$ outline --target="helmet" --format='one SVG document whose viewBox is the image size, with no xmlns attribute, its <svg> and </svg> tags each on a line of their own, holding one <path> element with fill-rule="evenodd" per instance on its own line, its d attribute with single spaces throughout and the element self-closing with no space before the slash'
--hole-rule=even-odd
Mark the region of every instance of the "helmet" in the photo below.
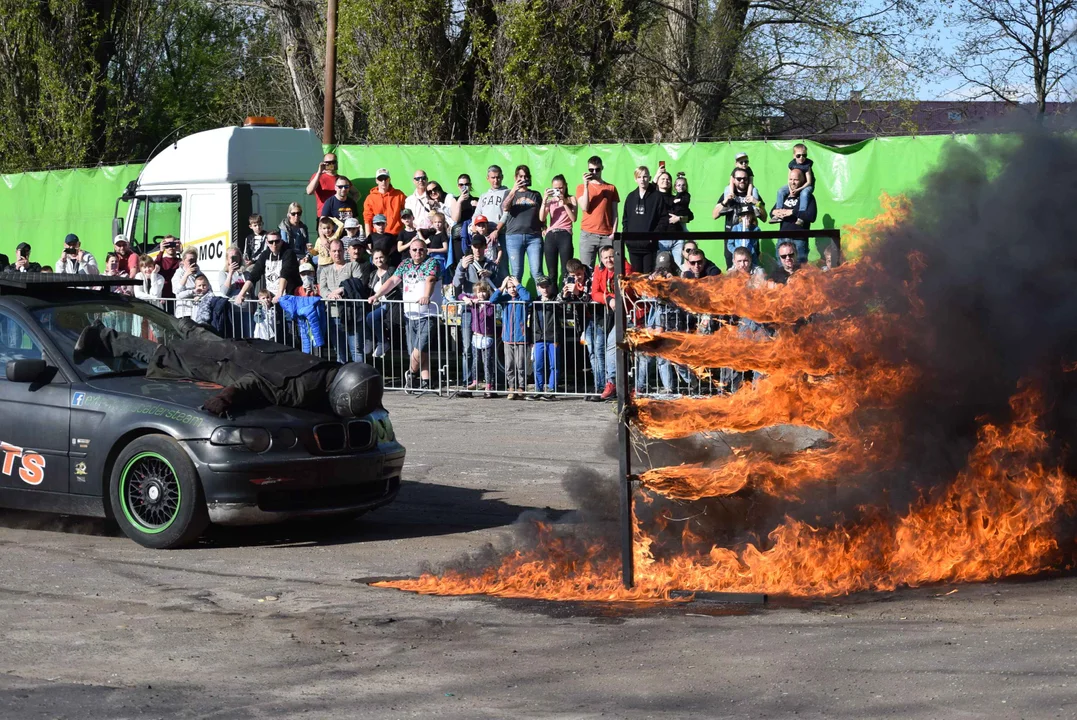
<svg viewBox="0 0 1077 720">
<path fill-rule="evenodd" d="M 383 385 L 381 373 L 369 364 L 358 362 L 352 362 L 344 365 L 338 370 L 328 388 L 329 403 L 334 413 L 342 418 L 360 417 L 375 409 L 382 407 Z"/>
</svg>

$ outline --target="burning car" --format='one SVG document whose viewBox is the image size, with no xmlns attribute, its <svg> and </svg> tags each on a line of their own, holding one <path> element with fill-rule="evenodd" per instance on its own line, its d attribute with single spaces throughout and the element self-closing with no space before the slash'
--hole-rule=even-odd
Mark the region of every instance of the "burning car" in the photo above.
<svg viewBox="0 0 1077 720">
<path fill-rule="evenodd" d="M 0 382 L 0 507 L 114 518 L 126 535 L 148 548 L 172 548 L 191 543 L 212 523 L 236 525 L 269 523 L 296 517 L 353 517 L 392 501 L 397 495 L 405 453 L 378 398 L 349 418 L 294 407 L 274 406 L 237 411 L 234 417 L 219 417 L 205 410 L 203 404 L 223 388 L 212 382 L 148 378 L 146 363 L 129 357 L 76 359 L 75 343 L 86 326 L 101 325 L 167 346 L 180 330 L 179 321 L 156 306 L 107 291 L 107 285 L 125 282 L 116 278 L 0 274 L 0 356 L 6 367 L 6 382 Z M 78 288 L 84 285 L 106 286 L 105 292 Z"/>
</svg>

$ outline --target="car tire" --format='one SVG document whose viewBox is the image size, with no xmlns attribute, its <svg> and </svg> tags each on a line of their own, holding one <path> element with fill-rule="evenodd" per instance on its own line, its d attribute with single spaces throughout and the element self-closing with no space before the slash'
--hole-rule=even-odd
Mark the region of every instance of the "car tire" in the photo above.
<svg viewBox="0 0 1077 720">
<path fill-rule="evenodd" d="M 143 546 L 156 549 L 173 549 L 191 544 L 203 533 L 209 522 L 204 496 L 194 465 L 176 441 L 163 435 L 148 435 L 137 439 L 124 448 L 113 467 L 109 485 L 109 499 L 113 514 L 125 535 Z"/>
</svg>

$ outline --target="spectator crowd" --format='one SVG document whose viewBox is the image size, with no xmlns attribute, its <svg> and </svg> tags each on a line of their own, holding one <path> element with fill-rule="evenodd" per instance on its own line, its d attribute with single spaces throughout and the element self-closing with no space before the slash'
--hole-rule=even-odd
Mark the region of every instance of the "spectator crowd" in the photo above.
<svg viewBox="0 0 1077 720">
<path fill-rule="evenodd" d="M 686 173 L 672 174 L 661 161 L 654 176 L 646 165 L 635 168 L 633 189 L 624 196 L 604 178 L 602 158 L 592 155 L 574 190 L 563 173 L 554 176 L 548 187 L 535 187 L 529 166 L 516 166 L 508 187 L 501 166 L 489 166 L 481 193 L 468 174 L 458 175 L 454 195 L 420 168 L 412 174 L 410 194 L 397 189 L 385 167 L 375 171 L 375 186 L 363 200 L 348 177 L 338 173 L 336 154 L 326 153 L 305 189 L 315 199 L 316 220 L 308 227 L 300 202 L 292 202 L 277 226 L 268 226 L 261 214 L 250 214 L 247 233 L 226 250 L 226 263 L 213 282 L 198 266 L 198 253 L 170 234 L 162 239 L 158 253 L 138 255 L 120 234 L 100 264 L 73 233 L 66 236 L 62 253 L 51 267 L 34 262 L 29 243 L 18 244 L 14 261 L 0 254 L 0 271 L 124 275 L 138 282 L 114 289 L 239 336 L 287 341 L 288 335 L 307 352 L 324 352 L 341 362 L 385 358 L 388 352 L 406 358 L 405 387 L 433 390 L 431 350 L 445 351 L 434 329 L 444 327 L 459 355 L 457 393 L 493 395 L 502 378 L 508 398 L 553 399 L 565 382 L 565 360 L 576 346 L 584 346 L 590 374 L 587 399 L 608 400 L 615 395 L 614 290 L 614 232 L 647 234 L 627 237 L 624 272 L 698 279 L 723 274 L 695 241 L 661 237 L 686 231 L 694 218 Z M 817 218 L 815 173 L 805 145 L 797 144 L 769 214 L 746 153 L 740 153 L 711 215 L 736 236 L 721 243 L 725 272 L 748 274 L 750 282 L 784 284 L 808 261 L 808 240 L 797 237 L 777 241 L 775 259 L 763 259 L 757 234 L 767 221 L 782 231 L 808 231 Z M 722 323 L 740 324 L 742 331 L 767 335 L 769 330 L 750 321 L 695 316 L 652 298 L 634 298 L 629 323 L 659 331 L 711 332 Z M 722 370 L 716 380 L 708 373 L 641 356 L 635 372 L 637 391 L 646 393 L 654 364 L 660 391 L 701 390 L 704 380 L 721 390 L 732 390 L 742 379 Z M 839 262 L 836 245 L 821 247 L 824 270 Z M 534 286 L 524 286 L 526 264 Z M 527 393 L 529 373 L 534 377 L 534 393 Z"/>
</svg>

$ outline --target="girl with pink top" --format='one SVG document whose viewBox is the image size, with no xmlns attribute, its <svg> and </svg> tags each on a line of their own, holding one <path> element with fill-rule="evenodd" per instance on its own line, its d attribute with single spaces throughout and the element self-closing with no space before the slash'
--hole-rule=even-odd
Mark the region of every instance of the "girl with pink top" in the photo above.
<svg viewBox="0 0 1077 720">
<path fill-rule="evenodd" d="M 546 275 L 554 282 L 556 287 L 563 283 L 566 263 L 573 257 L 572 226 L 577 217 L 577 198 L 567 192 L 567 184 L 564 175 L 558 174 L 553 179 L 550 187 L 544 194 L 539 216 L 540 222 L 545 223 L 549 219 L 549 225 L 544 231 L 544 240 L 543 247 Z"/>
</svg>

